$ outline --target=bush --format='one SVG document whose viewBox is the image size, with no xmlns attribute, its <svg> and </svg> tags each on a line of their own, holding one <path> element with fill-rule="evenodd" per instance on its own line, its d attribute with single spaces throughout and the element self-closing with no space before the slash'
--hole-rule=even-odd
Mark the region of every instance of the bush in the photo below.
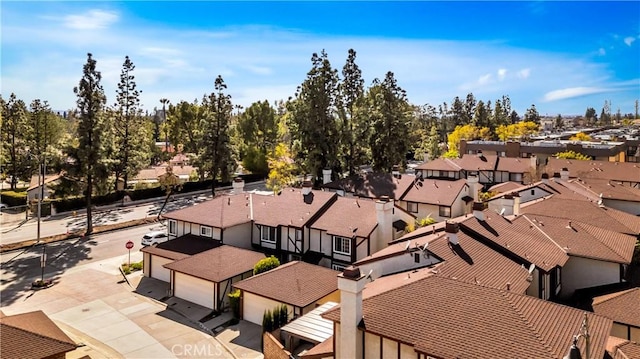
<svg viewBox="0 0 640 359">
<path fill-rule="evenodd" d="M 426 217 L 416 221 L 416 223 L 418 227 L 422 227 L 436 223 L 436 220 L 430 217 Z"/>
<path fill-rule="evenodd" d="M 253 274 L 256 275 L 270 270 L 279 266 L 280 262 L 274 255 L 271 256 L 263 259 L 257 262 L 254 267 Z"/>
<path fill-rule="evenodd" d="M 228 295 L 230 302 L 230 307 L 231 307 L 234 318 L 235 319 L 239 319 L 240 315 L 240 300 L 241 292 L 238 288 L 234 291 L 229 293 Z"/>
<path fill-rule="evenodd" d="M 19 206 L 25 206 L 27 199 L 27 191 L 16 192 L 18 191 L 11 191 L 2 191 L 1 196 L 1 201 L 6 204 L 10 207 Z"/>
<path fill-rule="evenodd" d="M 262 324 L 263 332 L 271 332 L 273 329 L 273 319 L 272 314 L 270 310 L 266 310 L 263 315 L 263 320 Z"/>
</svg>

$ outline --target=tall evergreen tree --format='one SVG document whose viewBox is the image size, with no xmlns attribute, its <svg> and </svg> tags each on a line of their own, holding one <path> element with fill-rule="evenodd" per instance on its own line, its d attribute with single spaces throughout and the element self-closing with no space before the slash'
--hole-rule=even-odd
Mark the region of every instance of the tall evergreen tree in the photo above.
<svg viewBox="0 0 640 359">
<path fill-rule="evenodd" d="M 115 148 L 116 146 L 114 169 L 116 180 L 116 191 L 117 189 L 118 178 L 122 178 L 125 190 L 127 187 L 129 179 L 137 174 L 145 165 L 148 161 L 148 142 L 150 142 L 140 107 L 139 93 L 133 73 L 135 66 L 128 56 L 125 56 L 116 93 L 116 98 L 114 122 Z"/>
<path fill-rule="evenodd" d="M 340 136 L 336 113 L 336 101 L 338 90 L 338 71 L 332 68 L 326 52 L 323 50 L 320 54 L 314 53 L 311 58 L 312 66 L 311 70 L 307 73 L 307 77 L 298 89 L 295 100 L 289 102 L 291 131 L 295 151 L 302 162 L 303 167 L 306 172 L 311 174 L 319 181 L 322 177 L 322 169 L 331 168 L 337 173 L 341 172 L 337 151 L 340 141 Z"/>
<path fill-rule="evenodd" d="M 364 92 L 364 81 L 362 77 L 361 71 L 355 61 L 356 57 L 356 52 L 351 48 L 348 53 L 348 58 L 342 70 L 343 79 L 339 86 L 340 94 L 340 108 L 339 113 L 341 122 L 342 144 L 342 161 L 345 169 L 351 175 L 355 174 L 357 166 L 364 162 L 365 152 L 366 146 L 358 145 L 358 143 L 366 142 L 369 135 L 369 127 L 364 119 L 361 108 L 363 104 Z"/>
<path fill-rule="evenodd" d="M 481 99 L 477 104 L 475 108 L 475 112 L 473 117 L 472 124 L 477 127 L 489 127 L 489 112 L 484 102 Z"/>
<path fill-rule="evenodd" d="M 242 113 L 238 118 L 236 129 L 238 141 L 242 143 L 240 150 L 241 157 L 244 168 L 254 173 L 266 175 L 269 170 L 267 158 L 269 154 L 276 146 L 278 139 L 278 123 L 275 109 L 266 100 L 261 102 L 255 102 Z"/>
<path fill-rule="evenodd" d="M 103 152 L 102 133 L 104 129 L 104 108 L 106 101 L 104 91 L 100 82 L 102 78 L 101 73 L 96 70 L 96 60 L 88 52 L 87 61 L 83 67 L 83 76 L 74 91 L 77 97 L 78 122 L 77 135 L 79 145 L 76 152 L 76 164 L 77 174 L 84 178 L 86 203 L 87 223 L 86 234 L 91 234 L 93 230 L 92 213 L 92 198 L 95 182 L 100 176 L 105 174 L 103 163 Z"/>
<path fill-rule="evenodd" d="M 47 165 L 52 162 L 59 159 L 58 151 L 51 151 L 59 147 L 60 141 L 64 135 L 65 126 L 64 120 L 53 112 L 47 102 L 37 99 L 31 102 L 30 107 L 29 119 L 30 131 L 26 134 L 26 144 L 29 148 L 33 156 L 30 157 L 30 169 L 29 176 L 35 174 L 37 169 L 42 165 Z"/>
<path fill-rule="evenodd" d="M 410 110 L 405 91 L 398 84 L 392 72 L 388 72 L 382 82 L 376 79 L 368 91 L 368 111 L 373 130 L 373 135 L 370 140 L 373 168 L 378 171 L 391 172 L 394 165 L 404 165 L 409 147 Z"/>
<path fill-rule="evenodd" d="M 32 130 L 28 123 L 28 111 L 26 105 L 22 100 L 18 99 L 14 93 L 11 93 L 8 101 L 3 101 L 2 112 L 2 120 L 1 129 L 3 152 L 8 153 L 8 173 L 11 179 L 10 183 L 11 189 L 15 189 L 19 179 L 26 179 L 29 172 L 29 155 L 25 151 L 27 135 Z"/>
<path fill-rule="evenodd" d="M 214 83 L 214 88 L 216 92 L 211 93 L 203 106 L 205 106 L 205 121 L 203 125 L 204 134 L 203 139 L 204 156 L 203 161 L 205 169 L 213 180 L 212 192 L 215 196 L 215 188 L 218 177 L 224 182 L 229 180 L 233 162 L 232 153 L 230 145 L 230 129 L 233 106 L 231 100 L 231 96 L 225 93 L 227 86 L 222 78 L 219 74 Z"/>
<path fill-rule="evenodd" d="M 535 104 L 532 104 L 530 108 L 528 109 L 527 110 L 524 117 L 524 121 L 528 121 L 533 122 L 537 124 L 540 124 L 540 116 L 536 108 Z"/>
<path fill-rule="evenodd" d="M 462 124 L 471 124 L 476 111 L 477 102 L 475 97 L 474 97 L 473 93 L 469 93 L 466 97 L 464 105 L 463 104 L 464 112 L 463 120 Z"/>
</svg>

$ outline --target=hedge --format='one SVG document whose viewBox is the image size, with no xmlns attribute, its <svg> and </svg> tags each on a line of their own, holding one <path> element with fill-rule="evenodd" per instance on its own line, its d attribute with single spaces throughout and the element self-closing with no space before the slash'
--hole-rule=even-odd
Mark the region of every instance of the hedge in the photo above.
<svg viewBox="0 0 640 359">
<path fill-rule="evenodd" d="M 9 207 L 22 206 L 26 205 L 27 192 L 25 191 L 18 192 L 14 191 L 8 191 L 2 191 L 0 195 L 1 202 L 7 204 Z"/>
<path fill-rule="evenodd" d="M 275 256 L 271 256 L 266 258 L 262 259 L 256 263 L 254 267 L 253 274 L 256 275 L 270 270 L 279 266 L 280 262 Z"/>
</svg>

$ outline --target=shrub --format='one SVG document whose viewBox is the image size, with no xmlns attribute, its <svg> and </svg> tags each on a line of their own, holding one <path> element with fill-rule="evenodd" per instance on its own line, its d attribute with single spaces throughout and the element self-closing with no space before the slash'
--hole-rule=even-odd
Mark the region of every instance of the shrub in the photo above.
<svg viewBox="0 0 640 359">
<path fill-rule="evenodd" d="M 6 204 L 10 207 L 19 206 L 23 206 L 26 204 L 27 192 L 25 191 L 18 192 L 16 191 L 2 191 L 1 195 L 2 203 Z"/>
<path fill-rule="evenodd" d="M 418 227 L 422 227 L 436 223 L 436 220 L 430 217 L 424 217 L 426 218 L 418 219 L 416 222 Z"/>
<path fill-rule="evenodd" d="M 263 332 L 271 332 L 273 329 L 273 321 L 272 314 L 270 310 L 266 310 L 263 315 L 263 322 L 262 324 Z"/>
<path fill-rule="evenodd" d="M 276 257 L 272 255 L 272 256 L 263 259 L 257 262 L 254 267 L 253 274 L 256 275 L 270 270 L 279 266 L 280 262 Z"/>
<path fill-rule="evenodd" d="M 288 309 L 286 305 L 284 304 L 281 305 L 279 313 L 281 326 L 283 326 L 287 324 L 288 320 Z"/>
<path fill-rule="evenodd" d="M 228 295 L 230 302 L 230 307 L 231 307 L 234 318 L 234 319 L 238 319 L 240 316 L 240 300 L 241 292 L 238 288 L 236 290 L 229 293 Z"/>
<path fill-rule="evenodd" d="M 141 262 L 135 262 L 131 264 L 131 268 L 134 270 L 142 270 L 143 268 L 143 261 L 139 261 Z"/>
<path fill-rule="evenodd" d="M 411 222 L 407 224 L 405 228 L 405 232 L 409 233 L 414 231 L 416 229 L 415 222 Z"/>
</svg>

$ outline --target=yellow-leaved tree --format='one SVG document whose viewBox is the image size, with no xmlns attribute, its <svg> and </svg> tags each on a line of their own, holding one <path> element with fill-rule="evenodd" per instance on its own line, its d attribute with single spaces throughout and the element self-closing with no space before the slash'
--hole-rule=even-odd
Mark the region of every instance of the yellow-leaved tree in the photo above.
<svg viewBox="0 0 640 359">
<path fill-rule="evenodd" d="M 269 154 L 268 159 L 269 172 L 266 184 L 266 187 L 276 193 L 281 191 L 285 187 L 291 184 L 295 179 L 295 165 L 289 149 L 285 143 L 278 143 L 274 150 Z"/>
<path fill-rule="evenodd" d="M 447 137 L 448 141 L 448 151 L 442 157 L 449 158 L 455 158 L 459 157 L 459 145 L 461 140 L 473 140 L 480 139 L 487 140 L 491 138 L 491 134 L 488 127 L 479 127 L 469 124 L 465 125 L 460 125 L 455 128 Z"/>
<path fill-rule="evenodd" d="M 513 124 L 507 125 L 501 125 L 495 130 L 496 134 L 501 141 L 505 141 L 515 139 L 523 140 L 527 140 L 533 135 L 537 134 L 539 131 L 539 125 L 534 122 L 530 121 L 524 121 Z"/>
<path fill-rule="evenodd" d="M 570 138 L 569 140 L 574 141 L 592 141 L 592 137 L 587 134 L 582 132 L 578 132 L 578 133 L 571 137 Z"/>
</svg>

